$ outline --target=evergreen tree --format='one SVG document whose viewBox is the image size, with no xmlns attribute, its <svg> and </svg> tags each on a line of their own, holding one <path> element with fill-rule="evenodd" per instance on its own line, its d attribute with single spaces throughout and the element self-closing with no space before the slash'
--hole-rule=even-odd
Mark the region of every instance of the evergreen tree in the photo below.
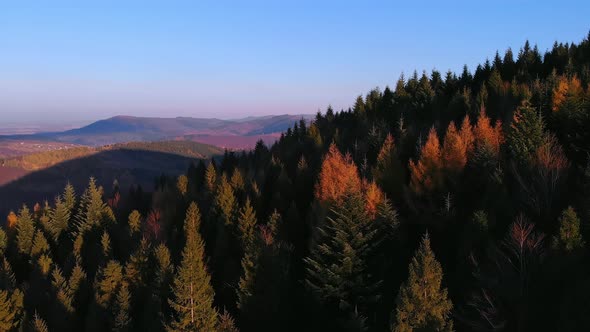
<svg viewBox="0 0 590 332">
<path fill-rule="evenodd" d="M 398 296 L 395 322 L 391 330 L 396 332 L 427 331 L 453 331 L 453 322 L 450 317 L 452 306 L 452 302 L 447 298 L 447 289 L 441 288 L 442 284 L 443 272 L 440 264 L 435 258 L 430 246 L 430 239 L 427 233 L 423 238 L 419 248 L 416 253 L 409 266 L 409 276 L 407 282 L 401 286 Z"/>
<path fill-rule="evenodd" d="M 187 194 L 188 188 L 188 177 L 185 175 L 180 175 L 177 180 L 176 186 L 179 193 L 183 196 L 184 196 Z"/>
<path fill-rule="evenodd" d="M 243 273 L 239 280 L 238 297 L 238 307 L 242 308 L 245 304 L 247 300 L 252 294 L 255 278 L 257 258 L 258 260 L 259 249 L 257 248 L 255 227 L 257 222 L 255 214 L 248 198 L 240 213 L 238 221 L 238 225 L 240 232 L 244 254 L 241 263 Z"/>
<path fill-rule="evenodd" d="M 210 277 L 206 269 L 204 253 L 204 243 L 199 233 L 200 215 L 197 205 L 193 202 L 187 210 L 184 229 L 186 237 L 186 242 L 182 254 L 182 259 L 173 283 L 173 297 L 169 299 L 169 303 L 174 313 L 172 320 L 167 328 L 171 331 L 215 331 L 217 324 L 217 312 L 213 306 L 214 291 L 210 283 Z"/>
<path fill-rule="evenodd" d="M 30 255 L 33 244 L 33 240 L 35 232 L 35 227 L 29 210 L 26 206 L 22 206 L 24 207 L 20 210 L 16 227 L 17 235 L 17 241 L 18 249 L 19 253 L 26 255 Z"/>
<path fill-rule="evenodd" d="M 76 196 L 75 191 L 73 186 L 68 182 L 66 186 L 63 194 L 62 201 L 64 202 L 65 206 L 70 213 L 72 213 L 76 204 Z"/>
<path fill-rule="evenodd" d="M 570 206 L 562 212 L 561 216 L 559 219 L 559 234 L 554 240 L 554 247 L 569 252 L 582 248 L 585 245 L 580 232 L 580 221 L 574 209 Z"/>
<path fill-rule="evenodd" d="M 541 117 L 533 108 L 527 106 L 518 108 L 514 116 L 510 131 L 507 137 L 508 147 L 512 157 L 515 159 L 520 166 L 527 166 L 533 159 L 537 150 L 543 142 L 544 136 L 544 123 Z"/>
<path fill-rule="evenodd" d="M 34 332 L 49 332 L 49 330 L 45 321 L 39 316 L 37 312 L 35 312 L 33 321 L 31 323 L 31 331 Z"/>
<path fill-rule="evenodd" d="M 367 313 L 368 308 L 377 300 L 380 281 L 373 279 L 365 264 L 366 260 L 373 252 L 373 241 L 376 235 L 375 224 L 371 222 L 366 213 L 362 197 L 357 194 L 352 194 L 345 197 L 342 203 L 338 204 L 332 208 L 330 216 L 326 218 L 326 224 L 318 228 L 320 238 L 313 248 L 309 257 L 304 260 L 306 271 L 305 284 L 320 302 L 332 308 L 337 308 L 349 318 L 357 308 L 362 313 Z"/>
<path fill-rule="evenodd" d="M 141 227 L 141 215 L 138 210 L 133 210 L 130 214 L 128 218 L 128 224 L 130 235 L 132 235 L 139 232 Z"/>
<path fill-rule="evenodd" d="M 233 224 L 234 220 L 234 213 L 236 206 L 236 201 L 233 190 L 226 177 L 225 174 L 222 174 L 216 193 L 214 203 L 217 210 L 218 214 L 222 220 L 223 224 L 228 225 Z"/>
<path fill-rule="evenodd" d="M 442 183 L 442 157 L 440 149 L 440 143 L 436 131 L 434 127 L 430 129 L 426 144 L 422 147 L 419 160 L 416 162 L 411 160 L 409 164 L 410 173 L 411 177 L 410 182 L 410 186 L 414 193 L 418 194 L 422 194 L 432 190 L 439 189 Z"/>
<path fill-rule="evenodd" d="M 131 299 L 131 295 L 127 286 L 124 282 L 120 288 L 117 294 L 115 305 L 115 311 L 114 324 L 113 331 L 119 332 L 128 331 L 130 330 L 132 321 L 130 315 Z"/>
<path fill-rule="evenodd" d="M 206 188 L 209 192 L 213 192 L 215 188 L 215 185 L 217 181 L 217 176 L 214 163 L 213 164 L 213 161 L 208 164 L 205 175 L 205 182 Z"/>
<path fill-rule="evenodd" d="M 50 211 L 49 228 L 53 240 L 57 242 L 63 232 L 67 230 L 69 225 L 71 214 L 71 210 L 66 202 L 59 197 L 57 197 L 55 203 L 55 208 Z"/>
</svg>

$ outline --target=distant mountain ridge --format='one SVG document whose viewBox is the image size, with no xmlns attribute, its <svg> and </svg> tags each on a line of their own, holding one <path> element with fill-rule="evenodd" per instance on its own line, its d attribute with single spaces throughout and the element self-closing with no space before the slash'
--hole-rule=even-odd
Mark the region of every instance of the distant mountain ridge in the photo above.
<svg viewBox="0 0 590 332">
<path fill-rule="evenodd" d="M 154 141 L 191 138 L 199 142 L 199 137 L 206 137 L 208 143 L 215 144 L 215 137 L 249 136 L 263 135 L 267 138 L 278 137 L 280 133 L 286 130 L 302 119 L 307 121 L 313 118 L 313 115 L 286 115 L 247 117 L 242 119 L 224 120 L 213 118 L 201 118 L 181 117 L 169 118 L 147 117 L 119 116 L 97 121 L 81 128 L 58 132 L 52 132 L 27 135 L 14 135 L 0 136 L 0 140 L 5 139 L 34 139 L 77 144 L 81 145 L 96 146 L 134 141 Z"/>
</svg>

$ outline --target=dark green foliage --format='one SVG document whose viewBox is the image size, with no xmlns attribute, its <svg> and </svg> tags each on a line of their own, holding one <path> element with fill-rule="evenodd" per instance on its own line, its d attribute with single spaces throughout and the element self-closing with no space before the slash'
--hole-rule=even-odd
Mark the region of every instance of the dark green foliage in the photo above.
<svg viewBox="0 0 590 332">
<path fill-rule="evenodd" d="M 336 308 L 347 317 L 353 314 L 357 310 L 361 313 L 368 314 L 367 309 L 377 300 L 380 281 L 373 279 L 366 265 L 366 261 L 373 253 L 377 229 L 365 212 L 362 197 L 353 194 L 346 197 L 342 204 L 333 207 L 325 223 L 318 228 L 319 240 L 314 246 L 309 257 L 305 259 L 306 273 L 305 283 L 308 288 L 321 303 L 328 307 Z"/>
<path fill-rule="evenodd" d="M 517 109 L 509 133 L 508 131 L 507 139 L 508 147 L 513 158 L 521 165 L 525 166 L 532 161 L 537 150 L 542 144 L 544 136 L 544 123 L 540 114 L 531 107 L 524 106 Z"/>
</svg>

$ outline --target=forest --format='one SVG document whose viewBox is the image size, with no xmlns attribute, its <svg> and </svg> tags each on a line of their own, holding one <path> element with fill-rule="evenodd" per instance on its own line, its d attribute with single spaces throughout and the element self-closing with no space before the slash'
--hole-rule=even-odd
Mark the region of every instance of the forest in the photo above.
<svg viewBox="0 0 590 332">
<path fill-rule="evenodd" d="M 0 231 L 0 331 L 9 331 L 441 331 L 590 331 L 590 138 L 590 35 L 578 43 L 557 43 L 544 54 L 527 41 L 516 55 L 509 49 L 469 71 L 466 65 L 461 73 L 422 72 L 400 77 L 393 88 L 375 89 L 356 98 L 350 109 L 319 111 L 313 121 L 296 123 L 270 148 L 260 141 L 251 151 L 225 153 L 222 159 L 196 160 L 181 177 L 159 176 L 150 190 L 136 186 L 123 192 L 118 185 L 91 178 L 85 189 L 67 185 L 52 201 L 14 207 Z"/>
</svg>

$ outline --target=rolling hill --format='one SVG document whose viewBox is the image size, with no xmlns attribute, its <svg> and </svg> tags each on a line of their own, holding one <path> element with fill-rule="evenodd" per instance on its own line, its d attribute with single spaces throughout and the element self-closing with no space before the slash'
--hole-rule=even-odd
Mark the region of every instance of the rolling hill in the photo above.
<svg viewBox="0 0 590 332">
<path fill-rule="evenodd" d="M 125 142 L 138 141 L 142 142 L 181 139 L 188 139 L 232 149 L 252 148 L 253 144 L 244 145 L 242 137 L 246 137 L 246 142 L 255 143 L 259 138 L 270 144 L 285 130 L 302 119 L 308 120 L 313 117 L 309 115 L 278 115 L 275 116 L 251 117 L 233 120 L 225 120 L 210 118 L 193 118 L 187 117 L 165 118 L 158 118 L 123 116 L 118 116 L 96 122 L 80 128 L 59 132 L 51 132 L 28 135 L 12 135 L 0 136 L 0 147 L 3 142 L 26 141 L 36 141 L 57 142 L 89 146 L 99 146 Z"/>
<path fill-rule="evenodd" d="M 161 142 L 132 142 L 99 147 L 78 147 L 65 150 L 59 150 L 36 153 L 4 160 L 0 167 L 0 213 L 5 213 L 8 207 L 13 207 L 23 202 L 32 203 L 47 200 L 52 201 L 54 193 L 62 189 L 67 182 L 71 182 L 76 188 L 82 188 L 91 176 L 95 177 L 100 184 L 108 188 L 113 181 L 117 180 L 122 189 L 126 190 L 131 185 L 139 185 L 151 190 L 154 179 L 163 173 L 174 176 L 185 172 L 191 163 L 198 160 L 223 155 L 223 149 L 197 142 L 183 141 L 163 141 Z"/>
</svg>

